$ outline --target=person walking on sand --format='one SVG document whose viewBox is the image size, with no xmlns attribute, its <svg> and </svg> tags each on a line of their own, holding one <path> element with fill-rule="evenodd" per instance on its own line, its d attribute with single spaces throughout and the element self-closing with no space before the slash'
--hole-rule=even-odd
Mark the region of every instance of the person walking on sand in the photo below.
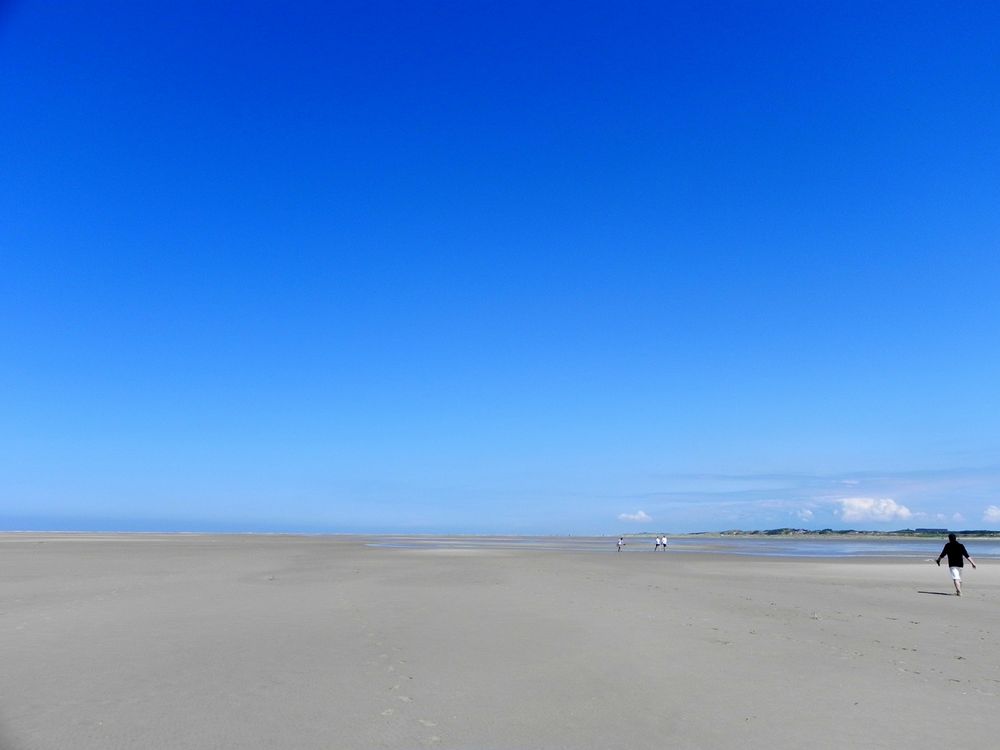
<svg viewBox="0 0 1000 750">
<path fill-rule="evenodd" d="M 957 541 L 955 533 L 950 533 L 948 537 L 949 541 L 945 545 L 940 554 L 936 559 L 936 563 L 939 567 L 942 558 L 947 556 L 948 560 L 948 565 L 955 588 L 957 596 L 961 596 L 961 573 L 964 563 L 964 559 L 968 559 L 973 568 L 976 569 L 976 564 L 969 555 L 964 545 Z"/>
<path fill-rule="evenodd" d="M 619 537 L 617 544 L 617 552 L 621 552 L 623 547 L 625 543 L 623 537 Z"/>
<path fill-rule="evenodd" d="M 661 542 L 661 540 L 659 536 L 658 535 L 655 539 L 655 544 L 654 551 L 658 550 L 660 546 Z"/>
</svg>

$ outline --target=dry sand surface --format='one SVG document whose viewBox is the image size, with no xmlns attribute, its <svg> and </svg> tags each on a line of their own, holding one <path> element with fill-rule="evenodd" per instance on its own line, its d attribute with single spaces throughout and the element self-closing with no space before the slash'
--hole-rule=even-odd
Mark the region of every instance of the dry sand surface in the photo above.
<svg viewBox="0 0 1000 750">
<path fill-rule="evenodd" d="M 919 561 L 769 559 L 673 552 L 627 554 L 518 549 L 455 550 L 374 548 L 355 538 L 0 534 L 0 745 L 4 750 L 150 748 L 484 748 L 879 748 L 996 747 L 1000 720 L 1000 658 L 997 653 L 1000 565 L 988 561 L 967 574 L 965 596 L 952 596 L 946 569 Z"/>
</svg>

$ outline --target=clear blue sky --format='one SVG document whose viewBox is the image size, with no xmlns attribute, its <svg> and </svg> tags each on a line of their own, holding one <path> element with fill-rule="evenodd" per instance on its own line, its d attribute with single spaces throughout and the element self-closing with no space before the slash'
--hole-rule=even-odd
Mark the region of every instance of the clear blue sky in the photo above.
<svg viewBox="0 0 1000 750">
<path fill-rule="evenodd" d="M 22 2 L 0 4 L 0 528 L 228 529 L 360 532 L 605 533 L 803 526 L 813 528 L 1000 527 L 1000 5 L 993 3 L 772 3 L 300 2 Z"/>
</svg>

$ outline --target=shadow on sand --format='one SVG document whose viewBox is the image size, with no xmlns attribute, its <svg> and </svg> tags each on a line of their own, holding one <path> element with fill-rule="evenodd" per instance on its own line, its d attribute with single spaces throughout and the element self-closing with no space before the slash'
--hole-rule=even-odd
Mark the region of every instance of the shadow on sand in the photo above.
<svg viewBox="0 0 1000 750">
<path fill-rule="evenodd" d="M 949 596 L 955 596 L 954 592 L 927 591 L 920 590 L 916 593 L 932 595 Z"/>
</svg>

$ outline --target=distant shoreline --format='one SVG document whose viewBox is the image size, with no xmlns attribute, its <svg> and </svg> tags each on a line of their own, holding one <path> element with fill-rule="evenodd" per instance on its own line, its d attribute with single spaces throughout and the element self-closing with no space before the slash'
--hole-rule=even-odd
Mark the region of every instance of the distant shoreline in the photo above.
<svg viewBox="0 0 1000 750">
<path fill-rule="evenodd" d="M 718 532 L 697 532 L 680 535 L 681 536 L 737 537 L 750 536 L 813 538 L 847 537 L 852 538 L 862 537 L 885 538 L 913 538 L 917 539 L 938 538 L 952 533 L 965 538 L 1000 538 L 1000 530 L 965 530 L 933 529 L 908 529 L 892 531 L 856 530 L 811 530 L 782 528 L 766 530 L 730 530 Z"/>
<path fill-rule="evenodd" d="M 863 530 L 814 530 L 792 529 L 705 531 L 701 532 L 640 532 L 593 534 L 530 534 L 419 532 L 286 531 L 210 530 L 126 530 L 104 529 L 0 529 L 0 535 L 32 535 L 91 536 L 95 535 L 138 536 L 248 536 L 260 537 L 279 536 L 285 537 L 392 538 L 506 539 L 596 539 L 603 538 L 650 539 L 662 535 L 672 538 L 737 538 L 852 539 L 866 538 L 877 539 L 938 539 L 952 533 L 966 539 L 1000 539 L 1000 530 L 907 530 L 885 531 Z"/>
</svg>

